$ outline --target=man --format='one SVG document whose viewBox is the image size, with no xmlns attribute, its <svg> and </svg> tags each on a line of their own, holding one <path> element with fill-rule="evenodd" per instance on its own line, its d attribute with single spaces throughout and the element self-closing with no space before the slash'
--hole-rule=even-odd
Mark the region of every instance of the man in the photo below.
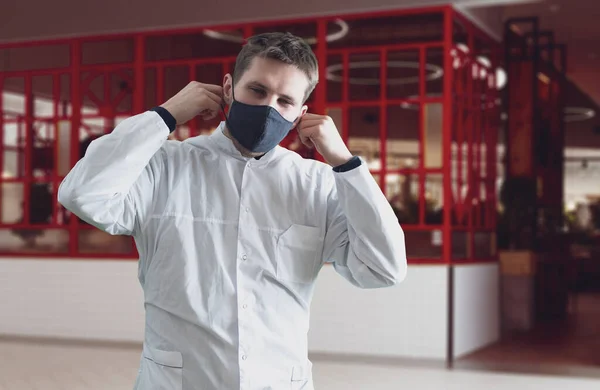
<svg viewBox="0 0 600 390">
<path fill-rule="evenodd" d="M 83 158 L 66 177 L 59 190 L 59 202 L 78 216 L 108 233 L 134 235 L 140 256 L 138 277 L 144 292 L 146 316 L 145 339 L 136 389 L 189 389 L 212 390 L 245 389 L 313 389 L 310 360 L 306 357 L 309 309 L 317 275 L 324 263 L 333 263 L 335 270 L 354 285 L 364 288 L 391 286 L 402 280 L 406 272 L 404 237 L 394 213 L 362 160 L 352 156 L 329 117 L 307 113 L 304 103 L 317 83 L 318 71 L 316 58 L 308 45 L 291 34 L 270 33 L 251 38 L 239 53 L 233 75 L 225 75 L 223 87 L 193 82 L 161 106 L 121 122 L 112 133 L 92 142 Z M 226 120 L 211 136 L 194 137 L 183 142 L 165 141 L 170 131 L 198 115 L 209 120 L 219 114 L 225 102 L 230 107 Z M 330 165 L 305 159 L 276 145 L 295 127 L 304 143 L 315 147 Z"/>
</svg>

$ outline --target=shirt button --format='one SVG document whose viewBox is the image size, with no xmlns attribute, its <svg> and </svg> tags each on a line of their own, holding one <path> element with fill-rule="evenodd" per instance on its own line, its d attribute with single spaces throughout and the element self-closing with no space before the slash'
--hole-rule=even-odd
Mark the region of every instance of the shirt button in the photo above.
<svg viewBox="0 0 600 390">
<path fill-rule="evenodd" d="M 242 360 L 244 360 L 244 362 L 247 358 L 247 356 L 246 355 L 242 355 Z"/>
<path fill-rule="evenodd" d="M 247 206 L 245 209 L 246 212 L 249 212 L 249 208 Z"/>
<path fill-rule="evenodd" d="M 242 309 L 247 309 L 248 305 L 246 304 L 245 303 L 242 307 L 244 308 Z"/>
<path fill-rule="evenodd" d="M 242 258 L 242 260 L 245 260 L 243 261 L 247 260 L 247 255 L 243 255 Z"/>
</svg>

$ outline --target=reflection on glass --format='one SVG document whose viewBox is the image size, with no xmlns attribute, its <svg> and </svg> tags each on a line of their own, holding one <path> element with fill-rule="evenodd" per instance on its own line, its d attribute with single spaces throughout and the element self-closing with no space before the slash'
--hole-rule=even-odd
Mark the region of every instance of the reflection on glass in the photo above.
<svg viewBox="0 0 600 390">
<path fill-rule="evenodd" d="M 98 254 L 130 254 L 134 253 L 134 248 L 132 238 L 128 236 L 116 236 L 110 235 L 100 230 L 93 228 L 85 228 L 78 231 L 78 248 L 80 253 L 87 254 L 93 253 Z"/>
<path fill-rule="evenodd" d="M 404 231 L 405 237 L 405 241 L 410 244 L 406 244 L 407 257 L 410 259 L 423 259 L 427 260 L 436 259 L 441 259 L 442 255 L 442 246 L 439 241 L 439 231 Z"/>
<path fill-rule="evenodd" d="M 452 259 L 466 259 L 470 257 L 470 246 L 468 241 L 469 237 L 468 233 L 464 231 L 453 231 L 451 236 L 452 238 L 452 243 L 451 247 L 452 253 Z"/>
<path fill-rule="evenodd" d="M 429 103 L 423 105 L 424 114 L 425 144 L 425 168 L 440 168 L 442 165 L 442 151 L 443 107 L 443 103 Z"/>
<path fill-rule="evenodd" d="M 2 183 L 2 217 L 1 219 L 3 224 L 10 224 L 21 223 L 23 216 L 23 200 L 24 196 L 23 189 L 24 188 L 23 183 Z"/>
<path fill-rule="evenodd" d="M 488 259 L 494 256 L 493 241 L 493 234 L 490 232 L 474 232 L 474 243 L 475 257 L 479 259 Z"/>
<path fill-rule="evenodd" d="M 388 200 L 398 219 L 401 224 L 418 224 L 420 207 L 419 200 L 419 183 L 417 174 L 408 174 L 404 175 L 396 174 L 386 174 L 386 195 Z"/>
<path fill-rule="evenodd" d="M 355 101 L 379 100 L 381 87 L 380 72 L 380 53 L 361 53 L 350 55 L 349 62 L 349 99 Z M 341 82 L 341 63 L 338 67 L 330 66 L 328 70 L 330 73 L 328 77 L 333 81 Z"/>
<path fill-rule="evenodd" d="M 440 174 L 431 174 L 426 176 L 425 185 L 425 224 L 440 225 L 443 223 L 444 205 L 443 176 Z"/>
<path fill-rule="evenodd" d="M 69 235 L 68 231 L 59 229 L 0 229 L 0 252 L 19 253 L 37 253 L 41 254 L 54 253 L 64 253 L 68 252 Z"/>
<path fill-rule="evenodd" d="M 425 85 L 426 91 L 426 97 L 431 98 L 442 97 L 444 78 L 444 58 L 443 54 L 444 52 L 442 48 L 429 48 L 426 52 L 426 81 Z"/>
<path fill-rule="evenodd" d="M 390 106 L 387 110 L 387 126 L 386 165 L 387 169 L 417 168 L 420 164 L 419 147 L 420 138 L 419 133 L 419 116 L 420 114 L 418 106 L 402 106 Z"/>
<path fill-rule="evenodd" d="M 343 68 L 343 59 L 341 55 L 329 55 L 327 63 L 328 64 L 327 83 L 327 102 L 340 102 L 343 98 L 343 79 L 344 75 L 347 70 Z"/>
<path fill-rule="evenodd" d="M 407 51 L 392 51 L 388 53 L 387 70 L 387 97 L 390 99 L 417 99 L 419 96 L 419 88 L 421 76 L 420 71 L 419 50 L 409 50 Z"/>
</svg>

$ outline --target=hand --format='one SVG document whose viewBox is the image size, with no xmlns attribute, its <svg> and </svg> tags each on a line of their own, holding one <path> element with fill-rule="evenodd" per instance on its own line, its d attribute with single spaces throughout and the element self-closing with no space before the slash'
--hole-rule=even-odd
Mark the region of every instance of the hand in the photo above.
<svg viewBox="0 0 600 390">
<path fill-rule="evenodd" d="M 343 141 L 333 121 L 330 117 L 307 113 L 301 119 L 297 127 L 300 138 L 303 144 L 310 148 L 315 147 L 319 153 L 323 156 L 327 163 L 335 167 L 343 164 L 349 161 L 353 156 Z"/>
<path fill-rule="evenodd" d="M 223 90 L 221 86 L 204 84 L 194 81 L 192 81 L 178 93 L 161 106 L 171 113 L 176 120 L 178 124 L 183 124 L 199 115 L 205 120 L 209 120 L 217 116 L 221 111 L 223 104 Z"/>
</svg>

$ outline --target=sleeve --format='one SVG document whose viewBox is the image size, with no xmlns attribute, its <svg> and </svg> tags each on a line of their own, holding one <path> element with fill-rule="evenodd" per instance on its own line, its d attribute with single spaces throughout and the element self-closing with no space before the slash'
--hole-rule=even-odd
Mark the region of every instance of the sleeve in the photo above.
<svg viewBox="0 0 600 390">
<path fill-rule="evenodd" d="M 112 132 L 93 141 L 88 148 L 85 155 L 66 176 L 60 185 L 58 192 L 58 201 L 67 209 L 87 222 L 110 234 L 117 235 L 133 235 L 143 222 L 153 203 L 160 177 L 164 170 L 164 163 L 159 151 L 169 135 L 169 128 L 159 114 L 149 111 L 127 119 L 119 124 Z"/>
<path fill-rule="evenodd" d="M 407 267 L 404 233 L 391 207 L 367 168 L 366 164 L 362 164 L 354 169 L 344 172 L 334 173 L 334 184 L 330 190 L 327 202 L 327 228 L 324 247 L 324 260 L 333 264 L 335 271 L 353 284 L 362 288 L 375 288 L 391 286 L 400 282 L 406 277 Z"/>
</svg>

